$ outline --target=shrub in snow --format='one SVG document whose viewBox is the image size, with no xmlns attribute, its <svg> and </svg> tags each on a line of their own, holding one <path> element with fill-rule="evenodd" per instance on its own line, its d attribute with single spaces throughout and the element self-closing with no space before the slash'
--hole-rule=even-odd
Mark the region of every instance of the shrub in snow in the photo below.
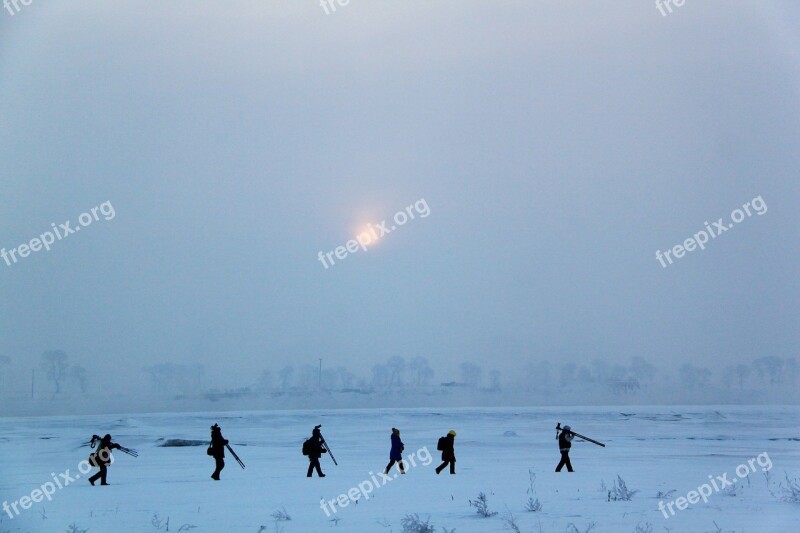
<svg viewBox="0 0 800 533">
<path fill-rule="evenodd" d="M 504 527 L 511 530 L 516 533 L 521 533 L 520 528 L 516 522 L 516 519 L 510 511 L 508 511 L 508 516 L 502 519 L 504 523 Z"/>
<path fill-rule="evenodd" d="M 87 529 L 82 529 L 77 526 L 76 523 L 71 523 L 68 527 L 66 531 L 68 533 L 85 533 L 89 530 Z"/>
<path fill-rule="evenodd" d="M 169 517 L 165 518 L 167 519 L 160 518 L 158 514 L 154 514 L 151 520 L 151 524 L 156 530 L 160 530 L 169 531 Z"/>
<path fill-rule="evenodd" d="M 608 492 L 608 501 L 630 501 L 635 494 L 639 492 L 638 490 L 632 490 L 628 489 L 623 479 L 618 475 L 611 488 Z"/>
<path fill-rule="evenodd" d="M 673 489 L 665 492 L 659 491 L 657 493 L 656 498 L 662 500 L 667 499 L 671 499 L 671 498 L 676 492 L 677 491 Z"/>
<path fill-rule="evenodd" d="M 537 512 L 542 510 L 542 506 L 539 500 L 536 496 L 535 487 L 535 474 L 533 469 L 529 469 L 529 487 L 526 492 L 530 495 L 527 502 L 526 501 L 525 509 L 530 512 Z"/>
<path fill-rule="evenodd" d="M 530 512 L 538 512 L 542 510 L 542 505 L 538 499 L 539 498 L 533 499 L 535 498 L 529 498 L 526 504 L 525 509 Z"/>
<path fill-rule="evenodd" d="M 488 499 L 484 492 L 480 492 L 476 500 L 469 500 L 470 506 L 475 507 L 477 514 L 485 518 L 495 516 L 498 512 L 493 512 L 489 510 L 488 505 Z"/>
<path fill-rule="evenodd" d="M 434 526 L 430 524 L 430 518 L 423 520 L 419 518 L 418 514 L 407 514 L 401 521 L 402 528 L 403 533 L 436 533 Z"/>
<path fill-rule="evenodd" d="M 654 529 L 653 530 L 653 525 L 648 522 L 643 524 L 639 522 L 634 530 L 634 533 L 653 533 Z"/>
<path fill-rule="evenodd" d="M 790 478 L 786 472 L 785 474 L 786 486 L 784 487 L 782 483 L 779 486 L 783 494 L 782 499 L 787 502 L 796 503 L 800 503 L 800 478 Z"/>
<path fill-rule="evenodd" d="M 271 516 L 276 522 L 287 521 L 292 521 L 290 516 L 284 506 L 283 508 L 274 512 Z"/>
</svg>

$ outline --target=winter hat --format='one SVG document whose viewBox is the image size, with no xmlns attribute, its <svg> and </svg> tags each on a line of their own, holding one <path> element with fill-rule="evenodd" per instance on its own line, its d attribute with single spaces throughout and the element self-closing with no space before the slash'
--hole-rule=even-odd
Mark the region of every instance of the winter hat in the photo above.
<svg viewBox="0 0 800 533">
<path fill-rule="evenodd" d="M 572 428 L 568 425 L 564 425 L 566 426 L 563 426 L 563 430 L 570 431 L 571 429 Z"/>
<path fill-rule="evenodd" d="M 399 429 L 395 428 L 392 428 L 392 433 L 397 435 L 401 434 L 400 433 Z"/>
<path fill-rule="evenodd" d="M 450 430 L 448 433 L 448 435 L 456 436 L 456 431 L 454 430 Z"/>
</svg>

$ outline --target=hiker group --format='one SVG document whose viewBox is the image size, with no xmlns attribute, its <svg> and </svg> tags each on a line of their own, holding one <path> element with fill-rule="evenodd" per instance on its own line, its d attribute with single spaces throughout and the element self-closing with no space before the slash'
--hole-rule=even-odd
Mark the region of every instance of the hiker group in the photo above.
<svg viewBox="0 0 800 533">
<path fill-rule="evenodd" d="M 92 486 L 99 479 L 102 485 L 107 485 L 108 466 L 113 463 L 112 450 L 118 450 L 131 456 L 138 457 L 137 452 L 112 441 L 111 435 L 107 434 L 102 438 L 95 434 L 87 444 L 94 449 L 97 444 L 97 450 L 90 455 L 88 461 L 91 466 L 100 470 L 87 480 Z M 326 477 L 321 468 L 320 459 L 326 453 L 337 466 L 338 464 L 321 432 L 321 424 L 313 428 L 311 436 L 303 442 L 302 453 L 309 461 L 306 476 L 310 478 L 315 471 L 318 477 Z M 210 443 L 207 449 L 207 454 L 215 459 L 215 469 L 211 475 L 212 480 L 219 481 L 221 473 L 225 466 L 225 450 L 229 452 L 244 470 L 245 465 L 231 447 L 229 441 L 223 437 L 220 426 L 215 423 L 210 429 Z M 560 422 L 556 427 L 556 438 L 558 442 L 561 459 L 554 471 L 561 472 L 565 465 L 568 472 L 574 472 L 569 456 L 572 441 L 575 437 L 604 447 L 604 444 L 574 432 L 569 425 L 561 427 Z M 437 475 L 447 468 L 452 476 L 456 473 L 455 439 L 457 434 L 455 430 L 450 430 L 446 435 L 439 438 L 437 444 L 437 450 L 441 452 L 442 463 L 435 469 Z M 400 429 L 391 427 L 389 461 L 383 472 L 387 474 L 397 464 L 400 474 L 406 474 L 402 453 L 405 448 L 400 436 Z"/>
</svg>

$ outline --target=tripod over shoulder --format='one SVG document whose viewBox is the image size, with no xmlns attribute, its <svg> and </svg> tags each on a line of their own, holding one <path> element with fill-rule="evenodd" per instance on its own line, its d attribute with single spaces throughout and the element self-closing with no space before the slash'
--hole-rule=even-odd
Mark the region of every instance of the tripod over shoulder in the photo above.
<svg viewBox="0 0 800 533">
<path fill-rule="evenodd" d="M 576 437 L 589 442 L 593 443 L 602 447 L 605 447 L 605 444 L 575 432 L 571 430 L 570 426 L 565 426 L 562 429 L 560 422 L 556 425 L 556 438 L 558 438 L 558 433 L 563 431 L 575 436 Z"/>
</svg>

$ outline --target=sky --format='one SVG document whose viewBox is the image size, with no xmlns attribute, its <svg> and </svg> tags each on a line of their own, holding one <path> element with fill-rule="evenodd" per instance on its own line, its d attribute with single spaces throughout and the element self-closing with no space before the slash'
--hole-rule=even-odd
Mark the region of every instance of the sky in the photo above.
<svg viewBox="0 0 800 533">
<path fill-rule="evenodd" d="M 796 356 L 798 344 L 798 169 L 800 165 L 800 7 L 789 1 L 689 1 L 664 16 L 652 2 L 351 1 L 327 13 L 316 1 L 34 1 L 14 14 L 0 11 L 0 247 L 10 250 L 106 202 L 115 212 L 9 265 L 0 259 L 0 352 L 11 357 L 17 370 L 37 367 L 43 350 L 62 349 L 107 385 L 134 388 L 144 379 L 141 367 L 158 363 L 203 364 L 219 385 L 249 384 L 262 369 L 318 362 L 365 370 L 391 356 L 426 356 L 442 381 L 464 360 L 513 373 L 528 360 L 627 361 L 636 355 L 667 369 L 689 362 L 713 368 L 766 355 Z M 765 208 L 664 268 L 656 256 L 759 197 Z M 414 204 L 428 211 L 326 268 L 318 258 Z"/>
</svg>

